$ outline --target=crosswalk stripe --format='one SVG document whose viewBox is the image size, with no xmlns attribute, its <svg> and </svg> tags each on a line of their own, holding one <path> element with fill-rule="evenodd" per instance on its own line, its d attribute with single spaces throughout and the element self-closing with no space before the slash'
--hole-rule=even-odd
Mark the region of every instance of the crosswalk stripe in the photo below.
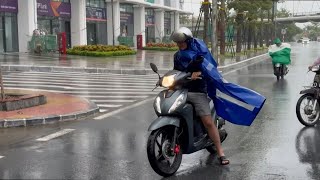
<svg viewBox="0 0 320 180">
<path fill-rule="evenodd" d="M 132 96 L 126 95 L 103 95 L 99 96 L 95 95 L 81 95 L 81 97 L 88 98 L 95 98 L 99 99 L 108 98 L 118 98 L 123 99 L 136 98 L 140 99 L 141 98 L 146 98 L 149 96 L 138 96 L 130 95 Z"/>
<path fill-rule="evenodd" d="M 103 100 L 98 100 L 92 99 L 94 100 L 90 100 L 97 103 L 103 103 L 104 102 L 109 103 L 107 102 L 111 103 L 109 102 L 118 103 L 123 103 L 130 102 L 134 102 L 137 100 L 131 100 L 119 99 L 109 100 L 111 99 Z"/>
<path fill-rule="evenodd" d="M 98 104 L 96 105 L 100 107 L 111 108 L 117 108 L 123 106 L 119 104 L 120 105 L 110 104 Z"/>
<path fill-rule="evenodd" d="M 155 86 L 155 84 L 158 80 L 158 77 L 153 75 L 130 75 L 104 74 L 70 73 L 52 73 L 24 72 L 14 73 L 10 72 L 4 75 L 4 84 L 7 89 L 15 89 L 39 91 L 45 91 L 68 94 L 86 98 L 95 103 L 99 108 L 100 113 L 111 113 L 122 107 L 130 106 L 131 103 L 139 102 L 156 95 L 163 89 L 159 88 L 154 91 L 152 91 Z"/>
<path fill-rule="evenodd" d="M 23 87 L 25 88 L 18 88 L 14 86 L 6 86 L 6 88 L 14 89 L 31 90 L 37 91 L 38 90 L 53 92 L 57 93 L 61 93 L 79 95 L 83 94 L 88 95 L 106 94 L 120 94 L 118 95 L 127 94 L 131 94 L 135 95 L 139 94 L 140 95 L 144 95 L 148 94 L 150 95 L 157 94 L 160 92 L 158 91 L 152 91 L 148 92 L 148 91 L 143 92 L 135 91 L 118 91 L 120 92 L 115 91 L 101 92 L 97 92 L 79 91 L 71 91 L 55 90 L 41 89 L 29 88 Z"/>
<path fill-rule="evenodd" d="M 89 85 L 81 84 L 74 84 L 66 82 L 62 83 L 58 83 L 44 82 L 46 81 L 40 82 L 41 81 L 34 82 L 32 81 L 28 82 L 23 80 L 17 81 L 11 81 L 5 80 L 4 83 L 7 84 L 42 84 L 59 85 L 64 85 L 73 86 L 78 88 L 82 88 L 105 87 L 110 87 L 112 85 L 114 87 L 119 87 L 123 88 L 127 87 L 134 88 L 153 88 L 154 86 L 154 84 L 146 85 L 127 85 L 109 84 L 92 85 L 88 84 Z"/>
<path fill-rule="evenodd" d="M 141 77 L 157 77 L 157 75 L 155 74 L 148 74 L 138 75 L 124 74 L 106 73 L 97 73 L 73 72 L 36 72 L 32 71 L 34 72 L 9 72 L 12 74 L 22 74 L 39 75 L 49 75 L 64 76 L 68 75 L 77 76 L 81 76 L 86 75 L 91 76 L 108 77 L 134 77 L 132 76 Z"/>
<path fill-rule="evenodd" d="M 83 76 L 78 76 L 80 77 L 72 76 L 54 76 L 50 75 L 46 76 L 33 75 L 27 74 L 23 74 L 17 75 L 9 74 L 5 76 L 12 77 L 12 76 L 17 77 L 25 77 L 23 78 L 30 77 L 38 78 L 53 79 L 65 79 L 69 80 L 74 79 L 80 79 L 97 80 L 104 80 L 110 78 L 108 79 L 121 80 L 137 80 L 152 81 L 157 79 L 159 78 L 155 78 L 137 77 L 97 77 L 87 76 L 89 77 Z"/>
<path fill-rule="evenodd" d="M 35 139 L 38 141 L 48 141 L 52 139 L 56 138 L 71 132 L 75 130 L 76 129 L 64 129 L 62 130 L 57 132 L 41 138 Z"/>
<path fill-rule="evenodd" d="M 83 80 L 78 80 L 76 81 L 71 81 L 73 83 L 75 83 L 80 84 L 81 82 L 85 83 L 89 85 L 97 84 L 98 85 L 104 84 L 105 85 L 123 85 L 121 84 L 130 85 L 128 84 L 137 85 L 154 86 L 154 85 L 156 81 L 149 83 L 151 82 L 137 82 L 131 81 L 133 82 L 119 81 L 99 81 L 99 82 Z M 14 82 L 16 81 L 19 82 L 35 82 L 33 81 L 42 82 L 51 82 L 53 83 L 70 82 L 70 80 L 61 80 L 49 79 L 51 80 L 45 79 L 24 79 L 16 77 L 5 77 L 2 79 L 6 82 L 11 82 L 7 80 L 10 80 Z M 84 84 L 83 86 L 85 86 Z"/>
<path fill-rule="evenodd" d="M 42 84 L 16 84 L 4 83 L 4 85 L 19 87 L 38 87 L 38 88 L 42 87 L 49 88 L 47 87 L 54 88 L 58 88 L 68 90 L 87 90 L 104 91 L 134 91 L 132 90 L 141 91 L 150 91 L 154 88 L 148 87 L 150 88 L 145 88 L 143 87 L 140 89 L 135 88 L 137 87 L 127 88 L 118 88 L 120 87 L 112 88 L 105 88 L 107 87 L 100 88 L 94 87 L 96 88 L 87 88 L 67 86 L 68 85 L 64 86 Z"/>
</svg>

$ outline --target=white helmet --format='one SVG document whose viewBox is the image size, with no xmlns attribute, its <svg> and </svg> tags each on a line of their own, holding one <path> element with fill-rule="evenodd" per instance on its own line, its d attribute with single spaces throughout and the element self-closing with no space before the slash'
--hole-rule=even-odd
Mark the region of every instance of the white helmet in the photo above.
<svg viewBox="0 0 320 180">
<path fill-rule="evenodd" d="M 182 27 L 172 33 L 171 38 L 172 41 L 177 42 L 183 42 L 187 40 L 188 39 L 193 38 L 193 34 L 192 34 L 191 30 L 185 27 Z"/>
</svg>

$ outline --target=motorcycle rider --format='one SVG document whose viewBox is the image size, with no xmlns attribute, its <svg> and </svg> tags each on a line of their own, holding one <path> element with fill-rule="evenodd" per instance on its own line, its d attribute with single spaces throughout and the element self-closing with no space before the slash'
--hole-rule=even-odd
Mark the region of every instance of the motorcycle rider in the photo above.
<svg viewBox="0 0 320 180">
<path fill-rule="evenodd" d="M 179 56 L 179 51 L 183 51 L 188 49 L 188 41 L 192 40 L 193 36 L 191 30 L 185 27 L 182 27 L 172 33 L 171 38 L 177 45 L 179 49 L 174 56 L 174 69 L 179 71 L 188 72 L 193 72 L 191 77 L 192 81 L 188 83 L 187 87 L 188 89 L 188 94 L 187 101 L 191 102 L 194 106 L 196 113 L 200 118 L 203 124 L 207 130 L 209 136 L 214 143 L 214 144 L 217 149 L 219 160 L 221 165 L 226 165 L 230 163 L 230 162 L 225 156 L 223 149 L 221 145 L 219 133 L 217 128 L 212 120 L 210 106 L 209 107 L 210 100 L 207 95 L 207 85 L 205 80 L 200 78 L 201 72 L 200 64 L 193 64 L 187 68 L 184 66 L 186 62 L 191 63 L 192 59 L 182 59 L 180 55 Z"/>
<path fill-rule="evenodd" d="M 269 48 L 269 55 L 272 57 L 274 65 L 276 62 L 279 63 L 284 64 L 286 69 L 286 73 L 284 74 L 287 74 L 289 70 L 288 69 L 288 64 L 292 63 L 291 62 L 291 57 L 290 59 L 291 53 L 291 48 L 290 44 L 286 43 L 282 43 L 280 39 L 278 38 L 277 37 L 274 41 L 274 45 L 271 45 Z M 274 57 L 275 53 L 277 55 Z"/>
<path fill-rule="evenodd" d="M 309 70 L 311 70 L 313 66 L 315 66 L 320 65 L 320 56 L 313 64 L 308 67 Z"/>
</svg>

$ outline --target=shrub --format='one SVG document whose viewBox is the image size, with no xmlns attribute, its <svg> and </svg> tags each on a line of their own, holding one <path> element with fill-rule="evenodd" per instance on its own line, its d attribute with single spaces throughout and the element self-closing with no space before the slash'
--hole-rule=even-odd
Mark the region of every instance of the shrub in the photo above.
<svg viewBox="0 0 320 180">
<path fill-rule="evenodd" d="M 146 47 L 161 47 L 170 48 L 177 47 L 175 43 L 147 43 Z"/>
<path fill-rule="evenodd" d="M 119 56 L 136 54 L 136 51 L 135 51 L 128 47 L 123 45 L 114 46 L 106 45 L 84 45 L 82 46 L 75 46 L 72 48 L 67 50 L 67 54 L 73 55 L 88 56 L 100 57 Z"/>
<path fill-rule="evenodd" d="M 127 51 L 111 51 L 107 52 L 95 51 L 82 51 L 70 49 L 68 49 L 67 52 L 67 54 L 74 55 L 86 56 L 103 57 L 117 56 L 130 55 L 136 54 L 136 51 L 131 50 Z"/>
</svg>

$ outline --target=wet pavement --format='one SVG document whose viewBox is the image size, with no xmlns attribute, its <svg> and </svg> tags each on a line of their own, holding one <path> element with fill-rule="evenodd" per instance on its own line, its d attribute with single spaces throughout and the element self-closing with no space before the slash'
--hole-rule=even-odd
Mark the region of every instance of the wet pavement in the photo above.
<svg viewBox="0 0 320 180">
<path fill-rule="evenodd" d="M 139 50 L 136 55 L 123 56 L 115 57 L 109 57 L 101 58 L 80 56 L 50 55 L 41 55 L 43 56 L 29 54 L 25 53 L 16 53 L 0 54 L 0 65 L 24 65 L 47 66 L 52 66 L 75 67 L 86 67 L 93 68 L 97 67 L 101 68 L 118 69 L 126 68 L 145 69 L 150 69 L 149 63 L 153 63 L 157 65 L 159 69 L 171 69 L 173 66 L 173 56 L 175 52 L 149 51 Z M 239 55 L 235 57 L 229 57 L 219 58 L 219 65 L 223 66 L 237 62 L 239 62 L 258 55 L 264 54 L 266 50 L 263 51 L 247 53 L 246 55 Z"/>
<path fill-rule="evenodd" d="M 264 107 L 251 127 L 238 126 L 228 123 L 225 127 L 229 133 L 227 140 L 223 143 L 226 155 L 230 158 L 231 162 L 229 166 L 219 166 L 216 157 L 203 150 L 189 155 L 184 155 L 181 167 L 176 174 L 168 179 L 253 179 L 320 179 L 320 157 L 317 153 L 320 149 L 320 130 L 319 126 L 312 128 L 304 128 L 296 118 L 295 109 L 296 102 L 300 96 L 299 91 L 312 82 L 313 73 L 307 74 L 307 68 L 319 55 L 320 48 L 319 43 L 312 42 L 305 46 L 301 44 L 293 44 L 292 53 L 292 63 L 289 74 L 284 79 L 277 82 L 272 69 L 271 61 L 264 61 L 225 75 L 227 80 L 252 89 L 266 96 L 267 100 Z M 147 128 L 156 116 L 152 107 L 152 102 L 148 101 L 144 104 L 100 120 L 89 119 L 70 123 L 61 123 L 48 126 L 5 129 L 0 129 L 0 157 L 0 178 L 5 179 L 12 178 L 39 179 L 162 179 L 151 168 L 148 162 L 146 152 L 146 144 L 148 136 Z M 44 142 L 40 142 L 35 139 L 66 129 L 74 129 L 72 132 Z"/>
</svg>

